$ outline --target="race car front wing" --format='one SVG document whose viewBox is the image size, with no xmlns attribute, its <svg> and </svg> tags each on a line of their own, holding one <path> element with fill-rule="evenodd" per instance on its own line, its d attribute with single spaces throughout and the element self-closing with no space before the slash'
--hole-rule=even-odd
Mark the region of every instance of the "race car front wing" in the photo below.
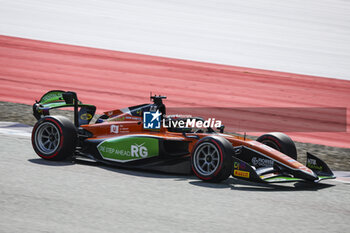
<svg viewBox="0 0 350 233">
<path fill-rule="evenodd" d="M 233 162 L 234 164 L 232 174 L 233 177 L 245 180 L 257 182 L 268 183 L 291 182 L 305 181 L 316 182 L 327 179 L 334 179 L 336 178 L 331 170 L 326 163 L 311 153 L 307 152 L 307 158 L 306 167 L 312 170 L 313 174 L 306 173 L 305 171 L 298 169 L 294 169 L 280 162 L 267 157 L 267 156 L 250 148 L 243 146 L 241 146 L 234 149 L 240 153 L 236 153 L 233 157 Z M 266 160 L 272 160 L 269 166 L 256 167 L 249 162 L 251 155 L 252 156 Z"/>
</svg>

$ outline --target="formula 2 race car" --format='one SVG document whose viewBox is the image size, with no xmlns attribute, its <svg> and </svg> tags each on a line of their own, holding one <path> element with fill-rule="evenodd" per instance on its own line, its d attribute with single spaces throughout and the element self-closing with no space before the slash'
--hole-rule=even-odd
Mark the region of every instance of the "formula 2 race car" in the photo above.
<svg viewBox="0 0 350 233">
<path fill-rule="evenodd" d="M 97 119 L 95 123 L 89 124 L 96 111 L 96 106 L 80 103 L 75 92 L 50 91 L 33 105 L 33 113 L 38 121 L 35 125 L 32 132 L 32 144 L 35 151 L 40 157 L 47 160 L 88 159 L 119 167 L 140 169 L 182 174 L 194 174 L 202 180 L 210 182 L 220 182 L 227 179 L 231 175 L 236 178 L 258 182 L 279 182 L 302 181 L 317 182 L 324 179 L 331 179 L 335 178 L 331 170 L 322 160 L 307 152 L 307 162 L 305 166 L 297 161 L 297 154 L 295 145 L 291 138 L 282 133 L 270 133 L 262 135 L 256 140 L 250 140 L 243 137 L 223 133 L 224 127 L 215 128 L 207 127 L 189 127 L 179 127 L 180 123 L 186 121 L 191 123 L 204 121 L 203 119 L 190 117 L 184 118 L 166 115 L 166 108 L 163 102 L 164 96 L 151 96 L 152 103 L 138 105 L 126 108 L 109 111 Z M 74 123 L 62 116 L 49 116 L 50 108 L 74 107 Z"/>
</svg>

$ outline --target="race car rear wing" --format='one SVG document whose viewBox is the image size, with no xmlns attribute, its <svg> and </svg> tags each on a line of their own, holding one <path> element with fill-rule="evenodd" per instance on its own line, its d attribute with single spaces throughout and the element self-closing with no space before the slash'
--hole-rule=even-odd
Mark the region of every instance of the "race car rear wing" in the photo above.
<svg viewBox="0 0 350 233">
<path fill-rule="evenodd" d="M 74 123 L 76 127 L 85 124 L 89 124 L 95 113 L 96 109 L 95 105 L 90 105 L 84 104 L 78 100 L 76 92 L 67 92 L 59 90 L 53 90 L 48 92 L 41 97 L 40 101 L 36 101 L 33 106 L 33 113 L 34 117 L 38 120 L 45 116 L 50 115 L 50 110 L 53 109 L 69 107 L 73 107 L 74 111 Z"/>
</svg>

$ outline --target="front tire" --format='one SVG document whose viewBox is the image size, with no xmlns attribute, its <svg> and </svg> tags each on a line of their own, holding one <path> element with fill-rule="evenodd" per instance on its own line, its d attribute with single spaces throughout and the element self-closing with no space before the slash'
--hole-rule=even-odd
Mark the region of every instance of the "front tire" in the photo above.
<svg viewBox="0 0 350 233">
<path fill-rule="evenodd" d="M 36 153 L 42 158 L 48 160 L 64 160 L 68 158 L 72 157 L 76 146 L 77 138 L 76 128 L 70 120 L 65 117 L 61 116 L 48 116 L 39 120 L 35 125 L 32 132 L 32 145 Z"/>
<path fill-rule="evenodd" d="M 290 137 L 283 133 L 278 132 L 275 132 L 271 133 L 265 134 L 259 137 L 256 141 L 260 142 L 281 152 L 287 155 L 295 160 L 297 160 L 297 152 L 296 147 L 293 141 Z"/>
<path fill-rule="evenodd" d="M 227 179 L 231 174 L 233 167 L 233 160 L 234 150 L 232 144 L 224 138 L 217 136 L 210 136 L 202 139 L 198 141 L 193 150 L 191 158 L 192 169 L 196 176 L 204 181 L 217 183 Z"/>
</svg>

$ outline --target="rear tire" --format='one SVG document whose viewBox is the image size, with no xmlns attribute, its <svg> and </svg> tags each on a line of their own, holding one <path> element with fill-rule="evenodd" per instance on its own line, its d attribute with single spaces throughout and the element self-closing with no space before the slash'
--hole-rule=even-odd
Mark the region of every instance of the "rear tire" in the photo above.
<svg viewBox="0 0 350 233">
<path fill-rule="evenodd" d="M 36 153 L 42 158 L 48 160 L 54 160 L 58 161 L 67 159 L 72 157 L 76 146 L 77 138 L 77 134 L 76 129 L 74 125 L 70 120 L 65 117 L 61 116 L 48 116 L 39 120 L 35 125 L 32 132 L 32 145 Z"/>
<path fill-rule="evenodd" d="M 273 132 L 271 133 L 265 134 L 259 137 L 256 141 L 260 142 L 281 152 L 296 160 L 297 160 L 297 152 L 296 147 L 293 141 L 290 137 L 283 133 L 277 132 Z"/>
<path fill-rule="evenodd" d="M 234 150 L 232 145 L 229 141 L 224 138 L 217 136 L 208 136 L 198 141 L 193 150 L 191 158 L 192 169 L 196 176 L 204 181 L 217 183 L 227 179 L 231 174 L 233 167 L 233 160 Z"/>
</svg>

